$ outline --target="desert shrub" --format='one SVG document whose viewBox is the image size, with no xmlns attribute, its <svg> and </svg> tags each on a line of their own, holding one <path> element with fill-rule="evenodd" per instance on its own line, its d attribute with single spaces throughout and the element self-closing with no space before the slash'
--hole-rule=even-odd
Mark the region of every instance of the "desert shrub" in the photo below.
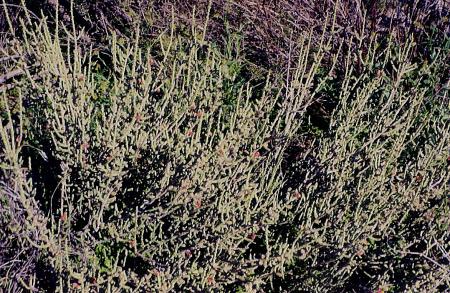
<svg viewBox="0 0 450 293">
<path fill-rule="evenodd" d="M 201 30 L 207 25 L 206 39 L 218 46 L 222 52 L 228 51 L 229 36 L 238 37 L 241 41 L 240 58 L 246 61 L 244 77 L 254 85 L 262 83 L 269 70 L 280 76 L 290 75 L 285 72 L 293 69 L 297 57 L 299 38 L 306 31 L 312 31 L 310 39 L 313 47 L 318 47 L 323 34 L 332 41 L 326 53 L 324 62 L 329 69 L 337 54 L 338 58 L 333 81 L 328 81 L 327 85 L 331 88 L 341 86 L 345 60 L 344 51 L 350 50 L 357 56 L 361 51 L 366 53 L 372 33 L 380 36 L 380 46 L 385 46 L 389 38 L 399 46 L 403 46 L 407 39 L 413 36 L 418 44 L 410 57 L 420 62 L 430 54 L 430 43 L 441 44 L 443 38 L 449 35 L 449 18 L 450 9 L 447 2 L 442 0 L 436 1 L 423 0 L 413 1 L 366 1 L 329 0 L 320 2 L 307 0 L 297 1 L 267 1 L 263 0 L 255 1 L 202 0 L 188 1 L 119 1 L 113 0 L 91 1 L 80 0 L 68 1 L 51 1 L 47 0 L 31 1 L 10 0 L 6 2 L 13 24 L 17 28 L 19 16 L 23 16 L 25 9 L 18 4 L 23 3 L 34 18 L 43 14 L 51 19 L 50 24 L 55 23 L 55 17 L 71 27 L 70 17 L 73 16 L 78 30 L 83 30 L 79 43 L 86 43 L 102 53 L 106 53 L 108 41 L 107 37 L 109 31 L 114 31 L 127 41 L 137 25 L 141 28 L 141 46 L 146 47 L 162 32 L 169 30 L 174 17 L 177 32 L 189 38 L 193 24 Z M 329 127 L 330 117 L 338 102 L 330 92 L 322 92 L 320 98 L 308 111 L 308 115 L 316 128 L 325 130 Z M 9 35 L 4 14 L 0 14 L 0 25 L 3 35 Z M 365 69 L 356 57 L 357 70 L 361 72 Z M 2 38 L 0 42 L 8 43 Z M 334 21 L 326 21 L 332 17 Z"/>
<path fill-rule="evenodd" d="M 112 67 L 108 71 L 96 72 L 91 50 L 83 50 L 77 43 L 76 35 L 65 35 L 66 44 L 62 44 L 59 33 L 53 34 L 44 21 L 36 24 L 29 23 L 23 32 L 24 42 L 19 48 L 26 56 L 16 63 L 33 78 L 17 85 L 21 104 L 16 117 L 8 116 L 2 122 L 2 154 L 6 159 L 1 180 L 15 192 L 27 186 L 25 197 L 38 210 L 27 213 L 27 218 L 40 216 L 44 226 L 35 227 L 43 236 L 31 243 L 39 248 L 39 260 L 51 266 L 58 277 L 53 285 L 64 290 L 76 287 L 84 288 L 108 286 L 122 290 L 200 290 L 218 288 L 236 288 L 242 284 L 259 288 L 268 283 L 274 274 L 284 274 L 284 265 L 293 261 L 298 249 L 295 240 L 274 234 L 279 221 L 288 214 L 295 199 L 281 193 L 283 181 L 280 171 L 285 149 L 299 128 L 297 120 L 314 98 L 309 89 L 324 53 L 321 49 L 314 54 L 315 63 L 300 62 L 288 91 L 274 88 L 269 77 L 259 94 L 252 94 L 253 88 L 239 80 L 239 61 L 229 60 L 213 47 L 199 40 L 187 41 L 173 35 L 161 35 L 159 47 L 163 54 L 158 60 L 138 47 L 138 32 L 135 42 L 121 45 L 113 33 L 110 49 Z M 272 135 L 283 136 L 284 142 L 275 146 L 268 143 Z M 26 284 L 38 287 L 40 280 L 30 277 Z M 302 59 L 307 61 L 310 54 L 305 46 Z M 34 63 L 33 72 L 29 71 L 30 59 Z"/>
<path fill-rule="evenodd" d="M 349 62 L 345 87 L 340 89 L 339 105 L 333 116 L 330 132 L 319 140 L 312 152 L 302 156 L 294 166 L 290 164 L 290 171 L 305 179 L 298 181 L 296 191 L 303 199 L 300 213 L 293 220 L 294 225 L 302 229 L 302 239 L 309 244 L 301 262 L 284 284 L 292 290 L 337 291 L 343 288 L 364 292 L 379 287 L 384 290 L 403 291 L 438 291 L 448 288 L 448 232 L 446 219 L 441 217 L 448 208 L 449 163 L 448 158 L 449 127 L 448 120 L 441 112 L 448 108 L 448 101 L 444 103 L 420 79 L 426 80 L 436 67 L 448 70 L 448 64 L 440 62 L 439 55 L 449 53 L 445 51 L 437 52 L 433 65 L 420 68 L 415 64 L 408 62 L 413 44 L 409 43 L 407 47 L 394 49 L 390 58 L 385 59 L 385 53 L 375 50 L 368 56 L 366 67 L 371 68 L 379 59 L 382 64 L 376 73 L 354 76 L 351 72 L 354 65 Z M 311 157 L 316 158 L 312 168 L 304 163 Z M 420 76 L 414 85 L 410 84 L 409 76 Z M 392 70 L 386 73 L 387 63 L 391 63 Z M 317 170 L 321 170 L 321 176 L 317 176 Z"/>
<path fill-rule="evenodd" d="M 143 45 L 140 29 L 127 41 L 111 31 L 101 55 L 82 38 L 75 25 L 23 18 L 13 45 L 9 47 L 11 58 L 8 65 L 22 72 L 2 92 L 0 135 L 0 286 L 10 291 L 180 291 L 271 292 L 404 291 L 448 291 L 449 233 L 448 226 L 449 162 L 448 38 L 442 35 L 428 43 L 429 59 L 420 58 L 421 41 L 410 37 L 400 44 L 393 38 L 374 33 L 361 48 L 362 40 L 350 39 L 333 55 L 334 39 L 324 32 L 318 40 L 313 30 L 300 34 L 290 69 L 283 75 L 265 76 L 263 85 L 256 85 L 245 76 L 246 64 L 239 37 L 229 37 L 225 52 L 207 37 L 207 26 L 192 27 L 191 40 L 177 31 L 176 26 Z M 318 130 L 310 122 L 310 107 L 333 95 L 335 102 L 325 127 Z"/>
</svg>

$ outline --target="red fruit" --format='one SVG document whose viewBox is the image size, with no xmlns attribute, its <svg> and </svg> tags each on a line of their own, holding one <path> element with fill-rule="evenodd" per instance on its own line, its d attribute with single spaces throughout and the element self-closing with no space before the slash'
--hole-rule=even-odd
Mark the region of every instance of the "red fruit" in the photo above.
<svg viewBox="0 0 450 293">
<path fill-rule="evenodd" d="M 214 278 L 212 276 L 208 276 L 207 278 L 207 282 L 210 286 L 211 285 L 214 283 Z"/>
<path fill-rule="evenodd" d="M 259 156 L 261 156 L 259 151 L 255 151 L 252 155 L 252 157 L 256 159 L 259 158 L 261 157 Z"/>
<path fill-rule="evenodd" d="M 88 142 L 84 142 L 81 146 L 82 150 L 86 151 L 87 149 L 88 151 L 89 146 L 90 146 Z"/>
<path fill-rule="evenodd" d="M 197 210 L 198 209 L 201 207 L 201 200 L 199 199 L 195 199 L 194 202 L 194 206 Z"/>
<path fill-rule="evenodd" d="M 419 183 L 422 181 L 423 177 L 422 175 L 418 174 L 415 178 L 416 182 Z"/>
<path fill-rule="evenodd" d="M 137 113 L 136 112 L 135 117 L 136 122 L 140 123 L 142 120 L 142 115 L 139 113 Z"/>
</svg>

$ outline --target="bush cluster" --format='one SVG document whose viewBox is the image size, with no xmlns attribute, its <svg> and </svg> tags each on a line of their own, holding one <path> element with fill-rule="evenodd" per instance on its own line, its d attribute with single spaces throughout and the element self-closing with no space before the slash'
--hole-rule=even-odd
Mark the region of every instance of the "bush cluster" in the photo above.
<svg viewBox="0 0 450 293">
<path fill-rule="evenodd" d="M 165 31 L 150 38 L 143 27 L 132 28 L 128 35 L 104 26 L 104 42 L 100 47 L 86 41 L 86 33 L 76 22 L 76 14 L 51 20 L 22 6 L 23 16 L 3 15 L 9 29 L 0 79 L 0 289 L 10 292 L 401 292 L 442 292 L 450 289 L 450 193 L 450 75 L 450 40 L 447 29 L 427 23 L 423 30 L 399 36 L 399 30 L 364 32 L 343 38 L 340 8 L 327 16 L 321 30 L 299 26 L 295 43 L 287 54 L 288 63 L 281 69 L 262 62 L 257 66 L 264 74 L 255 74 L 247 53 L 255 48 L 245 42 L 247 34 L 231 33 L 221 41 L 208 31 L 216 3 L 212 0 L 204 23 L 193 22 L 187 33 L 181 20 L 174 18 Z M 425 2 L 415 7 L 419 11 L 433 4 Z M 449 8 L 435 5 L 435 13 Z M 80 8 L 78 18 L 89 13 Z M 370 12 L 368 4 L 358 9 Z"/>
</svg>

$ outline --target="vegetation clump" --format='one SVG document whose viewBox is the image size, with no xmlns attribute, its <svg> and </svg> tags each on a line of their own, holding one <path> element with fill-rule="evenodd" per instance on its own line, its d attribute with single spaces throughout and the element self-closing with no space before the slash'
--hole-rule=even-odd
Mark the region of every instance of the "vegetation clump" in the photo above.
<svg viewBox="0 0 450 293">
<path fill-rule="evenodd" d="M 10 292 L 97 292 L 364 292 L 449 291 L 450 117 L 450 38 L 445 18 L 450 8 L 420 0 L 412 7 L 403 3 L 395 19 L 389 0 L 380 7 L 370 1 L 326 1 L 330 12 L 305 9 L 311 19 L 290 14 L 295 10 L 282 0 L 264 9 L 278 9 L 298 21 L 269 19 L 292 33 L 280 36 L 278 47 L 255 47 L 245 22 L 236 18 L 233 26 L 227 24 L 234 10 L 218 11 L 218 4 L 237 5 L 226 1 L 173 3 L 170 24 L 157 17 L 167 7 L 158 1 L 142 3 L 139 7 L 111 2 L 107 9 L 86 1 L 52 1 L 5 3 L 0 25 L 5 28 L 0 85 L 0 289 Z M 350 32 L 343 28 L 346 13 L 359 10 L 358 28 Z M 107 15 L 119 15 L 92 31 L 95 8 Z M 255 27 L 255 37 L 264 39 L 266 27 Z M 136 21 L 140 12 L 153 19 L 154 23 Z M 393 21 L 418 22 L 406 29 Z M 243 0 L 238 9 L 248 9 L 248 2 Z M 430 20 L 437 15 L 443 16 L 439 22 Z"/>
</svg>

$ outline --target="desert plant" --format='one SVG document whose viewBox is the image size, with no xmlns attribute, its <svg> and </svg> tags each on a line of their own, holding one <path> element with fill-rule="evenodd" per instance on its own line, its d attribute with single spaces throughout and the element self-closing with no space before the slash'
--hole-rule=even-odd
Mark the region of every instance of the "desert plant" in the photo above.
<svg viewBox="0 0 450 293">
<path fill-rule="evenodd" d="M 448 237 L 449 150 L 448 95 L 448 41 L 443 37 L 429 46 L 433 56 L 426 61 L 416 56 L 418 43 L 410 36 L 400 46 L 393 36 L 373 34 L 363 46 L 357 37 L 339 42 L 337 53 L 329 55 L 334 45 L 333 30 L 317 35 L 313 30 L 301 34 L 285 76 L 267 74 L 262 86 L 247 81 L 240 39 L 231 36 L 225 53 L 206 37 L 208 26 L 192 27 L 192 40 L 177 32 L 174 21 L 170 29 L 142 47 L 140 28 L 127 43 L 113 31 L 108 35 L 109 44 L 100 57 L 82 38 L 77 26 L 24 16 L 9 54 L 16 56 L 8 61 L 21 78 L 11 78 L 12 87 L 2 88 L 0 139 L 0 286 L 10 291 L 112 291 L 119 292 L 214 291 L 237 292 L 274 291 L 334 292 L 355 290 L 434 291 L 448 289 Z M 318 131 L 310 124 L 308 110 L 325 95 L 334 96 L 337 102 L 327 125 Z M 326 29 L 340 25 L 332 16 L 325 23 Z"/>
<path fill-rule="evenodd" d="M 16 64 L 27 74 L 36 76 L 20 87 L 18 99 L 28 105 L 17 121 L 9 116 L 3 121 L 15 129 L 17 123 L 28 125 L 22 139 L 17 144 L 15 158 L 5 162 L 3 178 L 12 178 L 7 171 L 12 164 L 25 173 L 17 183 L 20 188 L 35 186 L 25 198 L 38 202 L 37 210 L 26 215 L 43 215 L 47 238 L 38 240 L 39 260 L 50 265 L 58 277 L 54 286 L 65 289 L 101 286 L 123 290 L 152 289 L 159 290 L 221 288 L 232 288 L 242 284 L 259 288 L 270 281 L 274 273 L 283 275 L 285 263 L 291 263 L 298 248 L 290 239 L 274 238 L 272 229 L 289 210 L 294 199 L 280 194 L 284 179 L 279 173 L 285 149 L 299 128 L 297 120 L 313 100 L 313 93 L 309 89 L 324 53 L 321 49 L 313 55 L 314 64 L 308 64 L 310 54 L 306 40 L 297 71 L 289 82 L 290 86 L 286 91 L 274 90 L 269 78 L 260 94 L 256 97 L 247 83 L 231 89 L 237 77 L 236 64 L 226 59 L 215 49 L 199 40 L 188 42 L 173 35 L 160 35 L 160 48 L 163 54 L 158 66 L 152 56 L 138 47 L 139 32 L 134 43 L 120 45 L 113 33 L 111 47 L 111 68 L 100 81 L 93 72 L 92 51 L 82 49 L 77 43 L 76 32 L 65 27 L 67 44 L 62 44 L 58 33 L 52 33 L 44 21 L 37 24 L 29 22 L 23 32 L 24 41 L 20 49 L 27 55 Z M 269 147 L 270 135 L 283 135 L 284 143 Z M 8 152 L 6 141 L 15 137 L 4 127 L 4 157 Z M 36 60 L 34 71 L 30 72 L 27 63 Z M 28 143 L 32 148 L 29 152 L 21 151 Z M 45 164 L 49 164 L 53 174 L 49 174 Z M 29 287 L 40 283 L 29 281 Z M 25 166 L 21 160 L 31 162 Z"/>
</svg>

